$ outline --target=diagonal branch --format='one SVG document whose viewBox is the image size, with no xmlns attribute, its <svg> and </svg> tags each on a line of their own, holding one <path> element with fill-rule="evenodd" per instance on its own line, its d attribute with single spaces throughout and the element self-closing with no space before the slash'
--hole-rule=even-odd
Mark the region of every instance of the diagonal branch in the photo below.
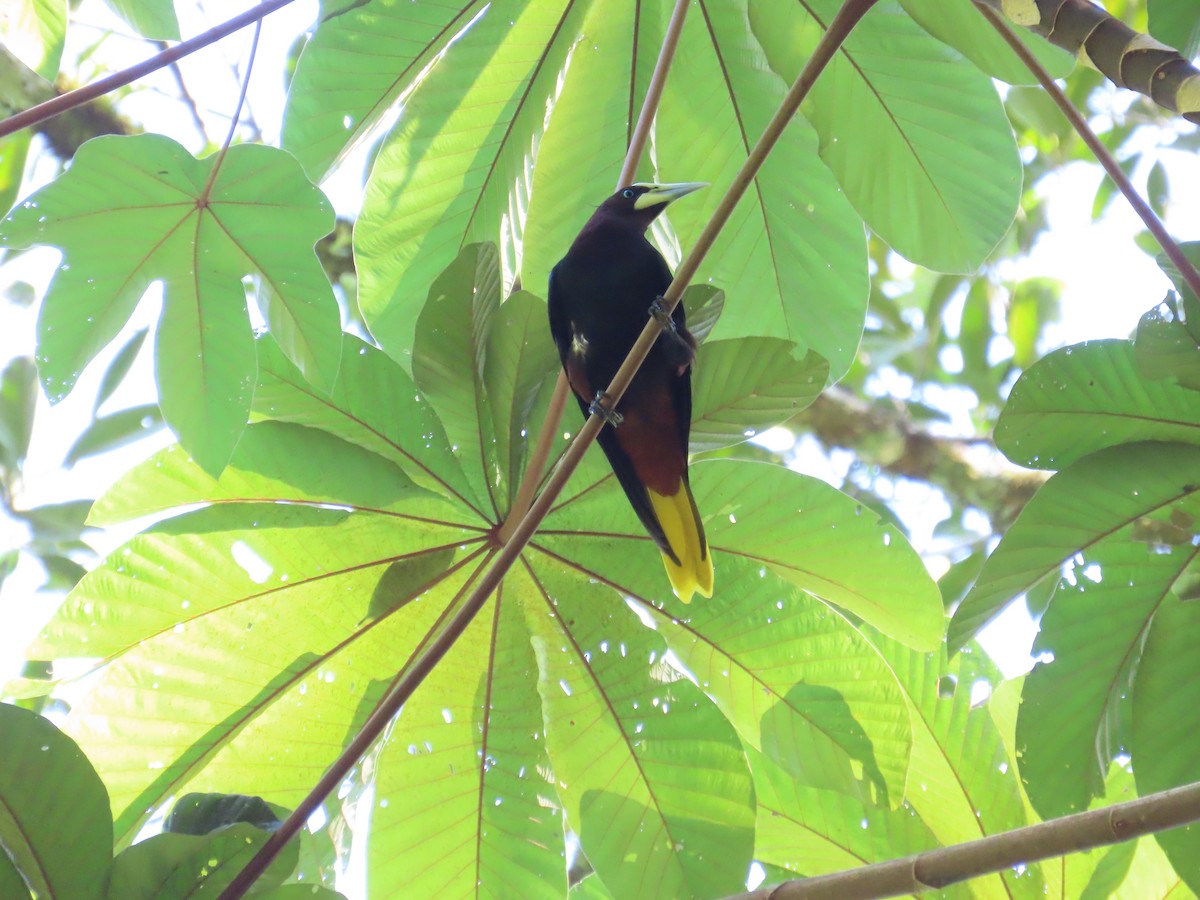
<svg viewBox="0 0 1200 900">
<path fill-rule="evenodd" d="M 55 116 L 98 98 L 164 67 L 249 25 L 259 22 L 268 14 L 290 4 L 293 0 L 264 0 L 260 4 L 195 37 L 160 52 L 146 60 L 83 87 L 55 97 L 0 121 L 0 139 L 24 128 L 39 124 Z"/>
<path fill-rule="evenodd" d="M 938 889 L 981 875 L 1002 871 L 1010 867 L 1126 841 L 1200 820 L 1200 783 L 1194 783 L 1133 800 L 1032 825 L 966 843 L 933 850 L 902 859 L 878 863 L 843 872 L 792 881 L 727 898 L 731 900 L 871 900 Z"/>
</svg>

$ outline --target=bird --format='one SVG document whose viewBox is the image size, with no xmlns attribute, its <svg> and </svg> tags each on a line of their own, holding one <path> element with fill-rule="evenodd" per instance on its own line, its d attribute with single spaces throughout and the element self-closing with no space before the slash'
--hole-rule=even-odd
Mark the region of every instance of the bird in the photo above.
<svg viewBox="0 0 1200 900">
<path fill-rule="evenodd" d="M 687 328 L 683 305 L 678 303 L 669 319 L 660 300 L 673 279 L 669 264 L 646 236 L 647 227 L 672 202 L 705 186 L 703 182 L 680 183 L 634 183 L 622 187 L 601 203 L 549 275 L 548 308 L 550 327 L 565 374 L 585 419 L 595 410 L 605 418 L 597 439 L 640 522 L 659 548 L 674 595 L 687 604 L 695 593 L 712 597 L 713 568 L 702 520 L 691 490 L 688 474 L 688 443 L 691 421 L 691 378 L 697 343 Z M 652 314 L 665 326 L 615 409 L 608 412 L 602 403 L 604 392 Z"/>
</svg>

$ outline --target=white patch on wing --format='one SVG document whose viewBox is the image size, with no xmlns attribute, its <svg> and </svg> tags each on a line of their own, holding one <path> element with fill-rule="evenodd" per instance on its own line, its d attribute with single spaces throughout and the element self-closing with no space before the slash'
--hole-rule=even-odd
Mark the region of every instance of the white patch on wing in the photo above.
<svg viewBox="0 0 1200 900">
<path fill-rule="evenodd" d="M 574 323 L 572 323 L 572 328 L 571 353 L 577 356 L 581 357 L 585 356 L 589 343 L 585 336 L 583 335 L 574 328 Z"/>
</svg>

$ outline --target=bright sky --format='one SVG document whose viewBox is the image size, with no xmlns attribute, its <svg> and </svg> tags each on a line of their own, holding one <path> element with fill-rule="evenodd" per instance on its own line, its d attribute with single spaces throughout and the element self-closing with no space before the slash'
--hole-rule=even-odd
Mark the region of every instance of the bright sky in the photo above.
<svg viewBox="0 0 1200 900">
<path fill-rule="evenodd" d="M 1087 339 L 1129 336 L 1141 314 L 1161 300 L 1169 285 L 1151 259 L 1134 246 L 1132 236 L 1142 226 L 1119 199 L 1100 223 L 1091 223 L 1092 198 L 1101 177 L 1098 168 L 1078 163 L 1045 180 L 1039 188 L 1049 199 L 1050 230 L 1028 258 L 1015 264 L 1014 276 L 1048 275 L 1064 282 L 1063 321 L 1049 330 L 1057 345 Z M 115 352 L 134 331 L 155 321 L 159 304 L 152 290 L 119 340 L 87 369 L 71 397 L 52 409 L 42 399 L 20 504 L 26 507 L 98 494 L 120 474 L 150 451 L 145 444 L 90 459 L 64 473 L 60 464 L 69 444 L 87 422 L 98 381 Z M 299 0 L 266 18 L 243 119 L 252 119 L 267 142 L 277 142 L 282 106 L 284 60 L 295 37 L 315 21 L 317 0 Z M 222 142 L 239 83 L 253 32 L 252 27 L 179 63 L 183 76 L 198 104 L 211 142 Z M 26 558 L 0 592 L 0 604 L 20 615 L 6 614 L 6 627 L 0 630 L 0 679 L 19 666 L 23 649 L 52 611 L 59 598 L 34 591 L 42 579 L 39 566 Z M 147 122 L 197 153 L 205 146 L 191 115 L 174 101 L 178 89 L 168 69 L 151 77 L 122 101 L 122 111 L 133 120 Z M 85 0 L 68 35 L 67 60 L 111 30 L 117 34 L 103 40 L 93 59 L 114 69 L 150 55 L 155 48 L 130 34 L 99 0 Z M 1168 210 L 1167 227 L 1182 239 L 1200 237 L 1200 207 L 1179 200 L 1200 195 L 1200 165 L 1190 153 L 1163 152 L 1175 204 Z M 895 485 L 894 506 L 913 529 L 913 542 L 919 551 L 936 551 L 931 529 L 949 509 L 937 493 L 921 485 L 902 483 Z M 1034 628 L 1019 605 L 986 635 L 985 645 L 1008 675 L 1026 671 Z M 246 0 L 177 0 L 183 36 L 187 38 L 245 9 Z M 358 208 L 364 152 L 359 152 L 323 187 L 341 214 L 353 214 Z M 149 341 L 125 386 L 103 409 L 108 412 L 154 399 Z M 9 308 L 0 335 L 0 360 L 30 351 L 34 345 L 34 315 Z M 850 462 L 847 453 L 826 458 L 809 439 L 797 444 L 798 468 L 839 485 Z M 0 272 L 0 292 L 14 279 L 28 280 L 41 290 L 58 258 L 54 251 L 38 250 Z M 23 527 L 0 519 L 0 548 L 23 541 Z M 32 167 L 32 180 L 39 185 L 54 175 L 54 162 L 48 159 Z M 115 546 L 128 533 L 95 535 L 91 541 L 102 552 Z M 1124 109 L 1130 97 L 1114 89 L 1108 95 L 1114 105 Z M 765 442 L 783 450 L 779 432 L 765 436 Z M 1134 173 L 1135 184 L 1144 184 L 1145 165 Z M 939 575 L 946 561 L 931 560 L 931 569 Z M 163 432 L 154 445 L 168 444 L 170 436 Z M 1147 135 L 1148 148 L 1158 139 Z"/>
</svg>

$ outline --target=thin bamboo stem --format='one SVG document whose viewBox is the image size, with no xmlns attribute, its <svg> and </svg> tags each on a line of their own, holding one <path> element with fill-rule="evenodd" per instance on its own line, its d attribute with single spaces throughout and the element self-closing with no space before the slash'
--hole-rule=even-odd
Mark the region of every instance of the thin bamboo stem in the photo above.
<svg viewBox="0 0 1200 900">
<path fill-rule="evenodd" d="M 940 889 L 963 880 L 1054 857 L 1119 843 L 1200 820 L 1200 782 L 1129 801 L 1024 827 L 965 843 L 941 848 L 902 859 L 873 864 L 838 873 L 797 880 L 737 895 L 726 900 L 870 900 Z"/>
<path fill-rule="evenodd" d="M 260 4 L 197 36 L 160 52 L 142 62 L 101 79 L 91 84 L 58 96 L 0 121 L 0 139 L 24 128 L 38 124 L 76 107 L 84 104 L 169 65 L 190 54 L 209 45 L 291 3 L 294 0 L 265 0 Z"/>
<path fill-rule="evenodd" d="M 1162 222 L 1136 190 L 1116 160 L 1091 129 L 1083 117 L 1022 41 L 1018 38 L 1002 15 L 982 0 L 975 0 L 975 6 L 1001 36 L 1036 78 L 1041 86 L 1049 95 L 1096 158 L 1193 292 L 1200 298 L 1200 275 L 1165 228 Z"/>
</svg>

